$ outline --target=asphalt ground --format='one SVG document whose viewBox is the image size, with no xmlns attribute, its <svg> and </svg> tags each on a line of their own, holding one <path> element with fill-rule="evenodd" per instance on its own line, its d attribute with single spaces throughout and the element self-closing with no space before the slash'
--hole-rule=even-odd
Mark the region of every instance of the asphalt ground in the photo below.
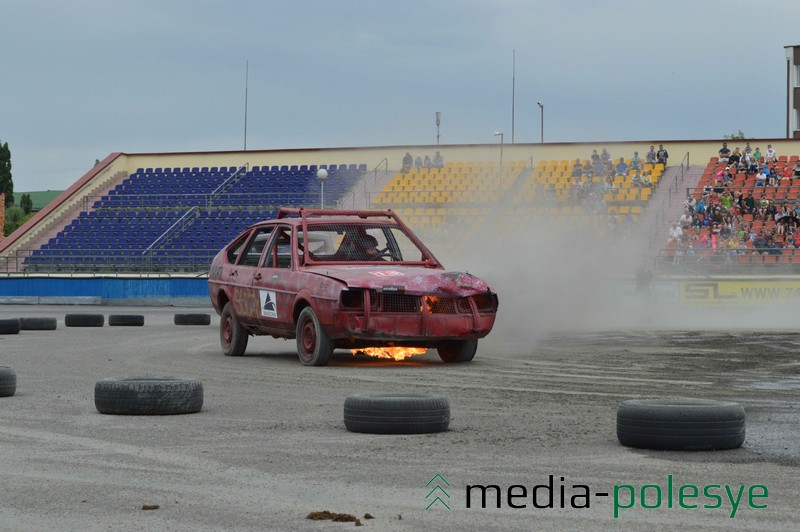
<svg viewBox="0 0 800 532">
<path fill-rule="evenodd" d="M 329 367 L 303 367 L 297 359 L 294 342 L 252 337 L 245 357 L 224 358 L 218 344 L 218 318 L 211 308 L 89 307 L 2 305 L 0 319 L 26 316 L 57 317 L 58 329 L 0 336 L 0 363 L 17 373 L 17 394 L 0 399 L 0 530 L 345 530 L 355 523 L 308 520 L 308 514 L 324 510 L 357 516 L 367 530 L 797 530 L 799 511 L 800 334 L 781 330 L 696 331 L 620 330 L 551 336 L 537 344 L 508 350 L 501 337 L 483 340 L 473 363 L 446 366 L 434 352 L 405 362 L 387 362 L 338 351 Z M 671 396 L 735 400 L 746 408 L 747 437 L 742 448 L 727 451 L 681 452 L 637 450 L 621 446 L 616 439 L 616 409 L 626 399 Z M 343 423 L 343 404 L 348 394 L 420 391 L 448 397 L 452 416 L 449 431 L 422 435 L 372 435 L 347 432 Z M 204 405 L 201 413 L 169 416 L 120 416 L 99 414 L 94 405 L 94 385 L 99 378 L 134 376 L 192 376 L 204 382 Z M 145 314 L 145 326 L 139 327 L 65 328 L 66 313 Z M 174 326 L 173 315 L 179 312 L 210 312 L 212 326 Z M 498 485 L 499 498 L 490 489 L 485 508 L 474 487 L 467 509 L 467 486 Z M 681 486 L 698 486 L 699 498 L 679 501 Z M 426 510 L 431 490 L 438 485 L 445 493 L 438 502 Z M 739 504 L 734 512 L 725 486 Z"/>
</svg>

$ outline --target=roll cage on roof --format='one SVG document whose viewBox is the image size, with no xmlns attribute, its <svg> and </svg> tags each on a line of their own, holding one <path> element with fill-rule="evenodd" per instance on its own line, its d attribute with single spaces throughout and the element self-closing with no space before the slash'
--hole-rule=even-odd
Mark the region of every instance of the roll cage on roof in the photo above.
<svg viewBox="0 0 800 532">
<path fill-rule="evenodd" d="M 435 267 L 442 268 L 441 264 L 409 227 L 405 225 L 395 212 L 390 209 L 384 210 L 346 210 L 324 209 L 290 208 L 281 208 L 278 213 L 277 219 L 300 218 L 300 225 L 304 234 L 309 234 L 307 223 L 312 217 L 314 222 L 318 222 L 325 218 L 334 218 L 336 222 L 350 217 L 349 223 L 364 223 L 371 219 L 381 225 L 388 223 L 387 226 L 395 226 L 410 239 L 413 243 L 423 254 L 422 260 L 408 261 L 404 260 L 403 262 L 409 264 L 423 265 L 427 267 Z M 304 264 L 318 262 L 309 257 L 305 257 Z M 360 220 L 352 220 L 356 217 Z"/>
</svg>

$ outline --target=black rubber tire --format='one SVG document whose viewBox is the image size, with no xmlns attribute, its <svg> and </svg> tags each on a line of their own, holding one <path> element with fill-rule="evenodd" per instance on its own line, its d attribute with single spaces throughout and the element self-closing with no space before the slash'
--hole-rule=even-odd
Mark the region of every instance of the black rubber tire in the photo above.
<svg viewBox="0 0 800 532">
<path fill-rule="evenodd" d="M 316 315 L 311 307 L 305 307 L 299 315 L 296 327 L 296 338 L 298 357 L 304 365 L 311 366 L 323 366 L 328 364 L 333 353 L 334 345 L 321 326 Z"/>
<path fill-rule="evenodd" d="M 210 314 L 204 313 L 178 313 L 174 315 L 174 324 L 184 326 L 206 326 L 211 324 L 211 318 Z"/>
<path fill-rule="evenodd" d="M 447 363 L 460 363 L 472 361 L 477 350 L 478 339 L 471 339 L 469 340 L 452 340 L 443 342 L 437 347 L 437 351 L 441 359 Z"/>
<path fill-rule="evenodd" d="M 95 405 L 99 413 L 123 415 L 170 415 L 196 413 L 203 408 L 203 384 L 196 378 L 162 377 L 131 377 L 129 378 L 108 378 L 97 381 L 95 387 Z"/>
<path fill-rule="evenodd" d="M 10 319 L 0 319 L 0 334 L 4 335 L 7 334 L 18 334 L 21 329 L 20 318 L 12 318 Z"/>
<path fill-rule="evenodd" d="M 108 322 L 109 326 L 144 326 L 145 319 L 143 315 L 109 315 Z"/>
<path fill-rule="evenodd" d="M 647 449 L 692 451 L 732 449 L 741 446 L 745 438 L 745 413 L 743 407 L 735 402 L 688 398 L 665 398 L 667 399 L 629 400 L 621 403 L 617 412 L 617 436 L 620 443 L 626 446 Z"/>
<path fill-rule="evenodd" d="M 20 320 L 21 330 L 57 330 L 57 318 L 41 317 L 21 317 Z"/>
<path fill-rule="evenodd" d="M 65 326 L 70 327 L 103 327 L 105 322 L 105 318 L 103 314 L 65 314 Z"/>
<path fill-rule="evenodd" d="M 440 432 L 447 430 L 450 422 L 450 410 L 448 398 L 425 394 L 399 393 L 397 394 L 374 394 L 352 395 L 347 397 L 344 404 L 344 424 L 348 431 L 362 433 L 385 434 L 416 434 Z"/>
<path fill-rule="evenodd" d="M 12 368 L 5 366 L 0 366 L 0 397 L 6 397 L 13 396 L 16 391 L 16 385 L 17 381 L 16 374 Z"/>
<path fill-rule="evenodd" d="M 241 356 L 245 353 L 249 339 L 249 335 L 246 329 L 242 326 L 237 318 L 234 314 L 230 303 L 226 303 L 223 309 L 220 319 L 220 332 L 219 330 L 221 348 L 225 356 Z"/>
</svg>

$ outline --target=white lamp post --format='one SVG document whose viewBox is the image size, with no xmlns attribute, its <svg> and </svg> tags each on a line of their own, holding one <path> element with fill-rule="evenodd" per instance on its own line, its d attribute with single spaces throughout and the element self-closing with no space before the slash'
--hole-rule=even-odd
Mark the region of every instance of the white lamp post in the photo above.
<svg viewBox="0 0 800 532">
<path fill-rule="evenodd" d="M 504 133 L 500 131 L 495 131 L 494 136 L 500 136 L 500 164 L 499 179 L 500 181 L 498 189 L 502 189 L 502 181 L 503 159 L 503 151 L 504 137 Z"/>
<path fill-rule="evenodd" d="M 320 201 L 321 209 L 324 209 L 324 182 L 328 177 L 328 173 L 326 169 L 318 169 L 316 176 L 320 183 L 320 193 L 321 197 Z"/>
</svg>

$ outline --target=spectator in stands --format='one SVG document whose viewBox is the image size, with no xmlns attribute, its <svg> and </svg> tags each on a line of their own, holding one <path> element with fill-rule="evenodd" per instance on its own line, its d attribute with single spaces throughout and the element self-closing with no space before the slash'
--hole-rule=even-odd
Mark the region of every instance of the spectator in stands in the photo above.
<svg viewBox="0 0 800 532">
<path fill-rule="evenodd" d="M 604 192 L 610 192 L 614 190 L 614 182 L 612 177 L 611 176 L 607 176 L 603 182 L 603 186 Z"/>
<path fill-rule="evenodd" d="M 729 157 L 729 166 L 732 166 L 734 168 L 738 168 L 742 158 L 740 148 L 736 147 Z"/>
<path fill-rule="evenodd" d="M 769 172 L 767 175 L 767 179 L 768 185 L 776 187 L 779 185 L 781 177 L 776 167 L 772 166 L 769 170 Z"/>
<path fill-rule="evenodd" d="M 722 162 L 728 163 L 731 152 L 727 145 L 727 142 L 723 142 L 722 148 L 718 151 L 719 157 L 719 161 Z"/>
<path fill-rule="evenodd" d="M 590 157 L 591 162 L 593 165 L 598 161 L 600 161 L 600 155 L 598 154 L 596 149 L 594 149 Z"/>
<path fill-rule="evenodd" d="M 613 160 L 611 155 L 607 150 L 606 148 L 602 148 L 602 151 L 600 155 L 600 159 L 605 162 Z"/>
<path fill-rule="evenodd" d="M 605 176 L 610 175 L 605 172 L 605 166 L 602 161 L 599 159 L 597 161 L 593 163 L 593 175 L 596 176 Z"/>
<path fill-rule="evenodd" d="M 753 151 L 752 148 L 749 142 L 746 142 L 746 145 L 744 149 L 744 153 L 747 154 L 751 154 L 751 156 Z"/>
<path fill-rule="evenodd" d="M 641 183 L 642 187 L 646 187 L 647 188 L 652 187 L 652 175 L 650 171 L 646 171 L 642 176 L 641 179 Z"/>
<path fill-rule="evenodd" d="M 776 152 L 773 148 L 771 144 L 769 144 L 765 155 L 765 162 L 769 164 L 773 164 L 777 162 L 777 154 Z"/>
<path fill-rule="evenodd" d="M 432 161 L 429 155 L 427 153 L 424 157 L 423 167 L 430 169 L 432 166 Z"/>
<path fill-rule="evenodd" d="M 440 152 L 441 151 L 436 151 L 436 152 L 433 158 L 433 166 L 436 168 L 440 168 L 438 169 L 444 168 L 444 163 L 443 158 Z"/>
<path fill-rule="evenodd" d="M 631 179 L 631 185 L 634 187 L 641 187 L 642 185 L 642 177 L 639 172 L 635 172 Z"/>
<path fill-rule="evenodd" d="M 631 170 L 640 171 L 642 170 L 642 160 L 638 153 L 638 151 L 635 151 L 633 156 L 631 159 L 630 164 L 630 168 Z"/>
<path fill-rule="evenodd" d="M 669 231 L 669 242 L 676 242 L 682 238 L 683 232 L 680 226 L 679 222 L 675 221 Z"/>
<path fill-rule="evenodd" d="M 755 151 L 753 153 L 753 157 L 757 163 L 760 163 L 761 161 L 762 155 L 759 147 L 756 147 Z"/>
<path fill-rule="evenodd" d="M 703 195 L 697 200 L 696 207 L 696 212 L 699 214 L 705 214 L 707 204 L 705 195 Z"/>
<path fill-rule="evenodd" d="M 749 214 L 754 214 L 756 211 L 756 201 L 753 195 L 753 190 L 748 190 L 746 195 L 743 201 L 744 211 Z"/>
<path fill-rule="evenodd" d="M 695 196 L 688 196 L 684 203 L 684 208 L 689 210 L 691 214 L 694 214 L 695 212 L 697 201 L 694 197 Z"/>
<path fill-rule="evenodd" d="M 755 186 L 765 187 L 766 185 L 767 180 L 767 176 L 764 172 L 764 168 L 763 167 L 757 172 L 755 180 L 756 178 Z"/>
<path fill-rule="evenodd" d="M 572 167 L 572 170 L 571 177 L 581 177 L 583 172 L 583 164 L 582 164 L 580 159 L 576 159 Z"/>
<path fill-rule="evenodd" d="M 794 174 L 793 168 L 788 165 L 783 167 L 783 171 L 780 173 L 781 181 L 782 182 L 786 183 L 790 186 L 793 184 Z"/>
<path fill-rule="evenodd" d="M 722 181 L 724 182 L 725 186 L 728 186 L 731 182 L 733 180 L 733 176 L 731 172 L 731 166 L 727 166 L 722 176 Z"/>
<path fill-rule="evenodd" d="M 768 253 L 768 248 L 767 250 L 768 243 L 766 238 L 762 231 L 760 231 L 753 242 L 754 249 L 754 253 L 759 255 Z"/>
<path fill-rule="evenodd" d="M 684 211 L 679 220 L 680 227 L 685 233 L 692 226 L 693 222 L 693 218 L 691 213 L 687 207 Z"/>
<path fill-rule="evenodd" d="M 751 174 L 749 175 L 756 174 L 758 171 L 758 162 L 754 155 L 750 157 L 750 158 L 747 170 L 747 174 Z"/>
<path fill-rule="evenodd" d="M 593 164 L 588 161 L 583 165 L 582 176 L 583 177 L 587 177 L 592 178 L 594 175 L 594 169 Z"/>
<path fill-rule="evenodd" d="M 669 155 L 667 150 L 664 148 L 663 144 L 659 144 L 659 149 L 656 153 L 657 163 L 661 163 L 666 169 Z"/>
<path fill-rule="evenodd" d="M 620 157 L 619 161 L 616 166 L 616 175 L 623 176 L 627 176 L 628 170 L 628 166 L 624 159 L 625 158 Z"/>
<path fill-rule="evenodd" d="M 423 167 L 423 160 L 420 155 L 418 155 L 415 157 L 414 164 L 415 168 L 420 169 Z"/>
<path fill-rule="evenodd" d="M 401 172 L 403 173 L 407 173 L 412 168 L 413 164 L 413 158 L 409 152 L 406 152 L 405 156 L 403 157 L 402 164 L 402 168 Z"/>
<path fill-rule="evenodd" d="M 733 207 L 733 198 L 729 190 L 725 189 L 723 193 L 721 194 L 720 198 L 720 202 L 722 206 L 729 210 Z"/>
<path fill-rule="evenodd" d="M 655 150 L 653 145 L 651 145 L 649 150 L 646 154 L 646 156 L 645 160 L 647 164 L 655 164 L 657 159 L 657 154 Z"/>
<path fill-rule="evenodd" d="M 797 160 L 793 169 L 793 175 L 794 179 L 796 179 L 800 178 L 800 160 Z"/>
</svg>

